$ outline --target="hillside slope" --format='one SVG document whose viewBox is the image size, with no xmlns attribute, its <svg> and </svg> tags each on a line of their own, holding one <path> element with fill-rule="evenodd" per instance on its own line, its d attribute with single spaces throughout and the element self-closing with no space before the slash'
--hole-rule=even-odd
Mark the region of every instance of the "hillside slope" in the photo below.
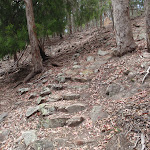
<svg viewBox="0 0 150 150">
<path fill-rule="evenodd" d="M 140 150 L 143 145 L 148 150 L 150 146 L 148 142 L 150 138 L 149 132 L 150 124 L 150 114 L 149 110 L 150 92 L 150 78 L 148 76 L 142 85 L 142 80 L 150 64 L 150 55 L 146 51 L 144 18 L 138 18 L 132 21 L 135 41 L 138 45 L 138 49 L 134 52 L 126 55 L 120 58 L 116 57 L 112 57 L 111 53 L 115 48 L 115 38 L 111 26 L 100 30 L 95 28 L 66 37 L 62 40 L 58 39 L 51 39 L 51 41 L 47 41 L 46 47 L 46 53 L 52 58 L 44 63 L 44 72 L 38 75 L 28 83 L 20 85 L 16 88 L 12 88 L 30 71 L 30 57 L 25 61 L 26 67 L 8 75 L 0 78 L 0 140 L 0 149 L 5 150 L 11 149 L 16 150 L 23 150 L 30 149 L 41 150 L 43 149 L 48 150 L 55 149 L 64 150 L 71 149 L 76 150 L 80 149 L 85 150 L 114 150 L 118 149 L 123 150 L 135 149 Z M 4 61 L 0 63 L 2 71 L 4 71 L 4 65 L 8 66 L 14 62 L 10 61 Z M 57 63 L 58 67 L 50 65 L 52 61 Z"/>
</svg>

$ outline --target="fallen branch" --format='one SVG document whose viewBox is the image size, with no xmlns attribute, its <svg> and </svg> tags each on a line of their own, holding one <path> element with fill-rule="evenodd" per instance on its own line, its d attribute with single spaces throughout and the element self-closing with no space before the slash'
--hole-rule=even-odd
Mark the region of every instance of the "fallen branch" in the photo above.
<svg viewBox="0 0 150 150">
<path fill-rule="evenodd" d="M 141 143 L 142 147 L 141 150 L 144 150 L 145 148 L 145 137 L 143 133 L 141 133 Z"/>
<path fill-rule="evenodd" d="M 145 79 L 146 79 L 150 72 L 150 65 L 146 72 L 145 76 L 143 78 L 142 83 L 144 83 Z"/>
</svg>

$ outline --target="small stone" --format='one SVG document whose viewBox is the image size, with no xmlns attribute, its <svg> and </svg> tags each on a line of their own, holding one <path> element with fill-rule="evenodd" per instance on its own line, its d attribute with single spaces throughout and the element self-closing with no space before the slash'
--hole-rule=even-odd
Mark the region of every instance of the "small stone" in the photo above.
<svg viewBox="0 0 150 150">
<path fill-rule="evenodd" d="M 78 62 L 74 62 L 73 65 L 78 65 L 79 63 Z"/>
<path fill-rule="evenodd" d="M 0 124 L 4 119 L 5 118 L 9 115 L 8 114 L 7 112 L 3 112 L 0 116 Z"/>
<path fill-rule="evenodd" d="M 103 51 L 99 49 L 97 54 L 101 56 L 105 56 L 106 55 L 110 53 L 106 51 Z"/>
<path fill-rule="evenodd" d="M 136 75 L 137 74 L 133 72 L 129 72 L 128 77 L 129 79 L 133 79 Z"/>
<path fill-rule="evenodd" d="M 46 79 L 45 79 L 41 82 L 44 84 L 49 81 Z"/>
<path fill-rule="evenodd" d="M 122 73 L 125 75 L 128 75 L 130 72 L 130 70 L 126 70 Z"/>
<path fill-rule="evenodd" d="M 71 68 L 76 69 L 80 69 L 82 67 L 79 65 L 75 65 Z"/>
<path fill-rule="evenodd" d="M 44 88 L 44 89 L 40 94 L 41 97 L 47 96 L 47 95 L 51 94 L 51 90 L 48 88 Z"/>
<path fill-rule="evenodd" d="M 79 99 L 80 98 L 80 94 L 72 93 L 67 93 L 62 96 L 63 98 L 63 100 L 72 100 Z"/>
<path fill-rule="evenodd" d="M 68 122 L 66 122 L 69 127 L 73 127 L 77 126 L 84 121 L 84 118 L 82 117 L 74 117 L 68 120 L 66 121 Z"/>
<path fill-rule="evenodd" d="M 72 58 L 74 60 L 80 56 L 80 55 L 81 54 L 77 53 L 73 55 Z"/>
<path fill-rule="evenodd" d="M 36 131 L 34 130 L 30 130 L 28 131 L 22 132 L 22 136 L 26 145 L 27 146 L 28 146 L 33 142 L 37 140 Z"/>
<path fill-rule="evenodd" d="M 99 120 L 102 120 L 103 118 L 107 118 L 108 115 L 106 111 L 103 111 L 102 107 L 100 106 L 94 106 L 90 114 L 90 117 L 93 123 L 94 123 Z"/>
<path fill-rule="evenodd" d="M 29 99 L 35 99 L 33 98 L 37 97 L 37 93 L 31 93 L 29 97 Z"/>
<path fill-rule="evenodd" d="M 94 72 L 94 73 L 98 73 L 99 71 L 99 69 L 95 69 Z"/>
<path fill-rule="evenodd" d="M 60 75 L 62 76 L 58 76 L 56 77 L 56 81 L 58 81 L 60 83 L 65 83 L 66 81 L 66 80 L 65 76 Z"/>
<path fill-rule="evenodd" d="M 52 87 L 53 90 L 63 90 L 64 88 L 64 86 L 59 84 L 54 84 Z"/>
<path fill-rule="evenodd" d="M 31 89 L 29 88 L 22 88 L 18 90 L 19 95 L 22 95 L 26 93 Z"/>
<path fill-rule="evenodd" d="M 78 112 L 84 110 L 86 108 L 84 104 L 83 104 L 77 103 L 79 104 L 74 104 L 67 107 L 65 109 L 70 113 Z"/>
<path fill-rule="evenodd" d="M 87 62 L 93 62 L 94 61 L 94 57 L 92 56 L 88 56 L 87 58 Z"/>
</svg>

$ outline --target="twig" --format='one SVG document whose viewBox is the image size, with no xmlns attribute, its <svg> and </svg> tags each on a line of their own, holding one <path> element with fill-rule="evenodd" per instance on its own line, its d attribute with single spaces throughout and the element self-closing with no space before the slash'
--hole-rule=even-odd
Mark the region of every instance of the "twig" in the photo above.
<svg viewBox="0 0 150 150">
<path fill-rule="evenodd" d="M 142 81 L 143 84 L 146 78 L 150 72 L 150 65 L 149 68 L 148 68 L 144 77 Z"/>
<path fill-rule="evenodd" d="M 141 133 L 141 143 L 142 147 L 141 150 L 144 150 L 145 148 L 145 137 L 143 133 Z"/>
<path fill-rule="evenodd" d="M 130 128 L 125 135 L 126 137 L 131 130 L 132 130 L 133 126 L 134 125 L 130 125 Z"/>
<path fill-rule="evenodd" d="M 138 136 L 137 141 L 136 141 L 134 146 L 131 148 L 134 149 L 136 148 L 138 143 L 140 140 L 140 136 Z"/>
</svg>

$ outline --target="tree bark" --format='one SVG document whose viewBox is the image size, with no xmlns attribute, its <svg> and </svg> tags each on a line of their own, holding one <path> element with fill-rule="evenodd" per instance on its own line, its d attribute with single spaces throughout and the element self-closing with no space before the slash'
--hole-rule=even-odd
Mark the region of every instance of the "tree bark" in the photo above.
<svg viewBox="0 0 150 150">
<path fill-rule="evenodd" d="M 134 40 L 133 37 L 132 29 L 130 20 L 129 11 L 129 0 L 112 0 L 113 10 L 114 20 L 114 24 L 116 37 L 117 47 L 117 51 L 114 52 L 114 55 L 117 56 L 121 56 L 128 52 L 134 51 L 136 49 L 137 45 L 136 45 Z"/>
<path fill-rule="evenodd" d="M 41 72 L 43 67 L 42 63 L 42 59 L 40 53 L 39 45 L 37 36 L 35 31 L 36 29 L 34 18 L 33 8 L 32 1 L 33 0 L 24 0 L 26 7 L 26 15 L 27 21 L 28 31 L 29 37 L 31 48 L 32 59 L 33 67 L 33 71 L 28 75 L 24 81 L 25 82 L 26 82 L 36 74 Z"/>
<path fill-rule="evenodd" d="M 150 1 L 149 0 L 145 0 L 145 8 L 146 22 L 146 32 L 147 40 L 147 44 L 148 52 L 150 52 Z"/>
</svg>

